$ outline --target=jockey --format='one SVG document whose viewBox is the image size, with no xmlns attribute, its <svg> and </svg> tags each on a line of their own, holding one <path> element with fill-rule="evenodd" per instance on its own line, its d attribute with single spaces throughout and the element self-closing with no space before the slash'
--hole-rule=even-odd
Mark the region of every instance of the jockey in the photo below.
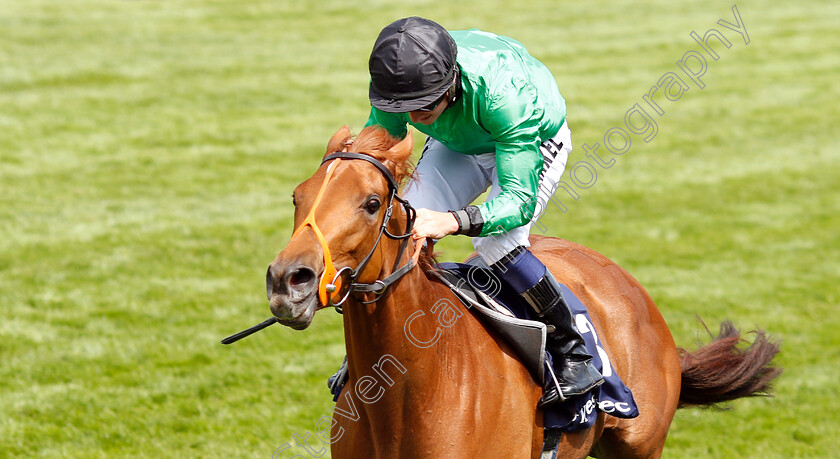
<svg viewBox="0 0 840 459">
<path fill-rule="evenodd" d="M 371 113 L 367 125 L 382 125 L 393 137 L 404 138 L 409 124 L 428 136 L 414 176 L 402 194 L 417 210 L 413 237 L 438 239 L 455 233 L 473 237 L 473 245 L 482 259 L 524 299 L 549 328 L 547 347 L 555 357 L 554 370 L 557 384 L 548 376 L 540 406 L 584 393 L 604 382 L 594 365 L 558 284 L 546 267 L 528 249 L 530 228 L 542 212 L 557 186 L 572 148 L 564 100 L 550 71 L 515 40 L 474 29 L 449 32 L 431 20 L 413 16 L 395 21 L 383 29 L 375 43 L 369 60 Z M 469 205 L 489 187 L 491 192 L 481 205 Z"/>
</svg>

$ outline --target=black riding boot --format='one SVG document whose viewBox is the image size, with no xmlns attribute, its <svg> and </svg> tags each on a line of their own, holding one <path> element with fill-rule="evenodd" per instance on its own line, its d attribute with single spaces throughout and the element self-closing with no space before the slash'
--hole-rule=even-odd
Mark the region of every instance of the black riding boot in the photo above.
<svg viewBox="0 0 840 459">
<path fill-rule="evenodd" d="M 541 321 L 548 326 L 546 349 L 551 352 L 554 358 L 554 375 L 547 374 L 543 397 L 540 400 L 539 406 L 543 406 L 575 396 L 583 394 L 605 382 L 602 375 L 591 363 L 592 357 L 586 349 L 585 343 L 576 326 L 570 309 L 563 296 L 559 285 L 550 272 L 546 270 L 544 276 L 532 287 L 520 295 L 536 312 Z"/>
</svg>

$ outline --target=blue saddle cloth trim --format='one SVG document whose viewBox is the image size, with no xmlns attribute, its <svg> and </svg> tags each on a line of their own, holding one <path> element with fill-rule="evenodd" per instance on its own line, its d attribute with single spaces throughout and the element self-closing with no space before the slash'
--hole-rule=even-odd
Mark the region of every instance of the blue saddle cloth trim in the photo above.
<svg viewBox="0 0 840 459">
<path fill-rule="evenodd" d="M 546 428 L 559 428 L 563 433 L 587 429 L 594 425 L 599 411 L 620 418 L 635 418 L 639 412 L 630 389 L 626 386 L 610 364 L 609 357 L 601 346 L 594 326 L 584 304 L 565 285 L 561 284 L 563 295 L 576 319 L 576 323 L 586 344 L 587 349 L 593 357 L 593 363 L 601 372 L 605 379 L 605 383 L 584 395 L 572 398 L 561 404 L 555 404 L 544 410 L 544 424 Z M 493 273 L 483 269 L 477 271 L 475 265 L 456 263 L 440 263 L 439 268 L 458 273 L 474 287 L 482 291 L 505 307 L 518 318 L 536 320 L 533 311 L 522 302 L 517 294 L 497 279 Z"/>
</svg>

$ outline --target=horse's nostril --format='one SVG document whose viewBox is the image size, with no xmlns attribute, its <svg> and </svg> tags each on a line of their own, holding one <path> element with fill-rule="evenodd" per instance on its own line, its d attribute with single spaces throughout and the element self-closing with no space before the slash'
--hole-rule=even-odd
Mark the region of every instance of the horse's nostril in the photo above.
<svg viewBox="0 0 840 459">
<path fill-rule="evenodd" d="M 298 268 L 292 275 L 289 280 L 289 285 L 293 287 L 304 284 L 306 284 L 314 280 L 315 274 L 311 269 L 307 268 Z"/>
</svg>

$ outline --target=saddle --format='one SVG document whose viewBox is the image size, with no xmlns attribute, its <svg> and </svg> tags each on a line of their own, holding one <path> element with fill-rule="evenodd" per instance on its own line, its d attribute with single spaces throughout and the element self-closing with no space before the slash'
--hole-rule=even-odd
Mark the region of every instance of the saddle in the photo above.
<svg viewBox="0 0 840 459">
<path fill-rule="evenodd" d="M 515 293 L 504 289 L 505 283 L 499 281 L 493 272 L 477 257 L 466 264 L 450 263 L 440 263 L 437 270 L 428 271 L 451 289 L 468 309 L 477 313 L 485 325 L 495 330 L 512 346 L 534 379 L 541 385 L 546 381 L 546 356 L 545 351 L 547 328 L 542 322 L 524 319 L 524 308 Z"/>
</svg>

